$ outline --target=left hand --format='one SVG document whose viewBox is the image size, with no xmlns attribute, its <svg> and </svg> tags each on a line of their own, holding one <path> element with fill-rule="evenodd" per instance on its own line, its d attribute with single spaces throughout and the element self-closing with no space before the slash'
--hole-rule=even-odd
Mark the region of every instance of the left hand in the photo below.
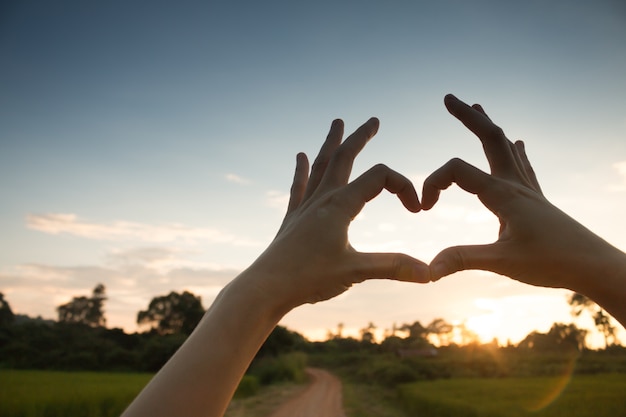
<svg viewBox="0 0 626 417">
<path fill-rule="evenodd" d="M 367 202 L 373 199 L 384 189 L 396 194 L 406 208 L 412 212 L 418 212 L 421 208 L 415 189 L 407 178 L 381 164 L 373 167 L 352 182 L 348 183 L 354 159 L 378 130 L 379 121 L 373 117 L 360 127 L 342 143 L 343 125 L 342 120 L 335 120 L 309 174 L 309 163 L 305 153 L 298 154 L 296 168 L 286 215 L 277 235 L 271 244 L 250 268 L 255 272 L 258 288 L 288 310 L 304 303 L 313 303 L 335 297 L 357 283 L 374 278 L 383 278 L 417 282 L 429 282 L 429 270 L 426 264 L 407 255 L 399 253 L 364 253 L 356 251 L 351 245 L 348 238 L 348 227 Z"/>
</svg>

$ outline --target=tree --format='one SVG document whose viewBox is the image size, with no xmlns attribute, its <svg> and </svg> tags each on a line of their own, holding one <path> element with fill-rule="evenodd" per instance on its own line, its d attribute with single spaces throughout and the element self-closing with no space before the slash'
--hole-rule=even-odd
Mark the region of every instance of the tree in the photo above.
<svg viewBox="0 0 626 417">
<path fill-rule="evenodd" d="M 360 330 L 361 336 L 361 341 L 370 344 L 375 342 L 375 335 L 374 333 L 377 327 L 372 323 L 374 322 L 369 322 L 368 326 Z"/>
<path fill-rule="evenodd" d="M 201 297 L 195 295 L 185 290 L 182 294 L 172 291 L 170 294 L 153 298 L 149 305 L 147 310 L 139 312 L 137 316 L 137 323 L 140 325 L 149 325 L 161 335 L 168 334 L 180 333 L 188 335 L 192 332 L 204 314 L 205 310 L 201 301 Z"/>
<path fill-rule="evenodd" d="M 106 324 L 103 307 L 106 300 L 105 287 L 103 284 L 98 284 L 94 289 L 91 297 L 75 297 L 69 302 L 57 307 L 59 322 L 66 323 L 79 323 L 88 325 L 92 327 L 104 327 Z"/>
<path fill-rule="evenodd" d="M 427 339 L 428 330 L 418 321 L 411 324 L 404 324 L 397 330 L 409 332 L 409 336 L 405 339 L 408 346 L 416 347 L 429 346 L 430 344 Z"/>
<path fill-rule="evenodd" d="M 15 316 L 8 302 L 4 298 L 4 294 L 0 292 L 0 327 L 8 326 L 15 320 Z"/>
<path fill-rule="evenodd" d="M 458 333 L 460 340 L 460 345 L 478 344 L 480 339 L 478 335 L 474 332 L 468 328 L 465 321 L 454 325 L 454 327 Z"/>
<path fill-rule="evenodd" d="M 448 323 L 442 318 L 436 318 L 426 327 L 426 331 L 429 335 L 433 335 L 438 341 L 439 346 L 448 345 L 452 334 L 454 329 L 454 326 Z"/>
<path fill-rule="evenodd" d="M 606 348 L 616 343 L 616 327 L 612 325 L 610 315 L 606 314 L 603 309 L 590 299 L 584 295 L 575 292 L 574 291 L 567 300 L 571 307 L 571 312 L 573 316 L 578 317 L 586 310 L 591 316 L 597 329 L 604 335 Z"/>
<path fill-rule="evenodd" d="M 582 350 L 584 346 L 584 341 L 587 331 L 583 329 L 579 329 L 576 325 L 572 324 L 554 323 L 548 333 L 540 333 L 536 331 L 531 332 L 525 339 L 520 342 L 519 347 L 522 348 L 533 349 L 539 351 L 560 351 L 569 349 Z"/>
</svg>

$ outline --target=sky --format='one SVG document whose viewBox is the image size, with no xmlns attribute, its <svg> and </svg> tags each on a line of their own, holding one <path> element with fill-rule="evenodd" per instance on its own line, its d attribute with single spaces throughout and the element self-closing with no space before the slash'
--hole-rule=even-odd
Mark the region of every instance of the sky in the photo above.
<svg viewBox="0 0 626 417">
<path fill-rule="evenodd" d="M 136 332 L 135 317 L 156 296 L 187 289 L 200 296 L 207 308 L 221 288 L 255 259 L 274 237 L 284 215 L 297 152 L 304 151 L 313 159 L 334 117 L 344 119 L 348 133 L 373 115 L 381 119 L 380 131 L 357 158 L 352 178 L 381 162 L 409 177 L 420 191 L 423 179 L 450 159 L 457 156 L 483 169 L 488 169 L 479 141 L 445 110 L 442 97 L 449 92 L 470 103 L 479 102 L 510 139 L 523 139 L 545 195 L 556 205 L 620 249 L 626 250 L 626 7 L 622 1 L 475 2 L 443 1 L 250 2 L 66 1 L 3 2 L 0 8 L 0 288 L 15 313 L 56 319 L 56 307 L 104 283 L 109 298 L 105 306 L 107 325 Z M 425 286 L 380 280 L 361 283 L 332 301 L 298 307 L 280 323 L 317 340 L 342 322 L 345 334 L 356 334 L 371 321 L 381 330 L 418 320 L 425 325 L 436 317 L 467 324 L 482 336 L 516 343 L 532 330 L 547 331 L 554 322 L 572 322 L 566 290 L 535 288 L 485 271 L 464 271 Z M 353 246 L 362 251 L 402 251 L 426 262 L 447 245 L 493 242 L 497 237 L 498 220 L 471 195 L 451 186 L 433 210 L 412 215 L 387 193 L 368 204 L 349 230 Z"/>
</svg>

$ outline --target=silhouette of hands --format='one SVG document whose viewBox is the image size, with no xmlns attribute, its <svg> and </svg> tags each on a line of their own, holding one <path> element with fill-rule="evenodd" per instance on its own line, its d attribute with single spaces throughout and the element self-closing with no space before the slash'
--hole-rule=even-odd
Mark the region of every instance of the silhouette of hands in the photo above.
<svg viewBox="0 0 626 417">
<path fill-rule="evenodd" d="M 481 202 L 498 217 L 500 224 L 498 238 L 493 244 L 448 247 L 435 256 L 430 265 L 432 281 L 458 271 L 472 269 L 486 270 L 505 275 L 525 283 L 548 287 L 562 287 L 582 292 L 586 291 L 590 277 L 605 269 L 601 266 L 611 257 L 620 256 L 614 248 L 550 203 L 544 196 L 526 154 L 523 142 L 510 142 L 501 128 L 492 122 L 479 104 L 470 106 L 449 94 L 444 101 L 449 112 L 459 120 L 481 140 L 491 171 L 490 175 L 459 159 L 453 159 L 431 174 L 423 184 L 422 209 L 427 210 L 434 206 L 441 191 L 455 183 L 463 189 L 478 196 Z"/>
<path fill-rule="evenodd" d="M 349 179 L 354 159 L 378 130 L 379 122 L 375 117 L 362 125 L 342 143 L 343 121 L 335 120 L 332 124 L 329 133 L 314 162 L 309 177 L 309 161 L 304 153 L 297 154 L 297 162 L 286 216 L 274 240 L 251 267 L 263 278 L 256 281 L 260 290 L 286 303 L 283 307 L 289 309 L 304 303 L 313 303 L 331 298 L 347 290 L 352 284 L 373 278 L 385 278 L 418 282 L 428 282 L 430 278 L 427 265 L 405 254 L 393 253 L 364 253 L 356 251 L 348 241 L 348 227 L 367 202 L 374 198 L 384 189 L 396 194 L 405 207 L 412 212 L 418 212 L 421 208 L 415 189 L 408 179 L 384 165 L 376 165 L 350 183 Z"/>
</svg>

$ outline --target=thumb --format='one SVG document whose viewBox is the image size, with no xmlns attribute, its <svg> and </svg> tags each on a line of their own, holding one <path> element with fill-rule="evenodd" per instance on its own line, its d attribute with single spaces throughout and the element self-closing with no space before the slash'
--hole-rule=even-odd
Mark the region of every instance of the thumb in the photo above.
<svg viewBox="0 0 626 417">
<path fill-rule="evenodd" d="M 441 251 L 431 262 L 429 267 L 430 269 L 431 281 L 436 281 L 443 277 L 459 271 L 474 269 L 487 270 L 492 271 L 497 258 L 495 255 L 495 244 L 480 245 L 456 246 L 447 248 Z"/>
<path fill-rule="evenodd" d="M 399 253 L 363 253 L 357 252 L 357 256 L 355 262 L 355 269 L 360 277 L 367 279 L 393 279 L 403 281 L 426 283 L 430 281 L 430 273 L 428 265 L 405 254 Z"/>
</svg>

